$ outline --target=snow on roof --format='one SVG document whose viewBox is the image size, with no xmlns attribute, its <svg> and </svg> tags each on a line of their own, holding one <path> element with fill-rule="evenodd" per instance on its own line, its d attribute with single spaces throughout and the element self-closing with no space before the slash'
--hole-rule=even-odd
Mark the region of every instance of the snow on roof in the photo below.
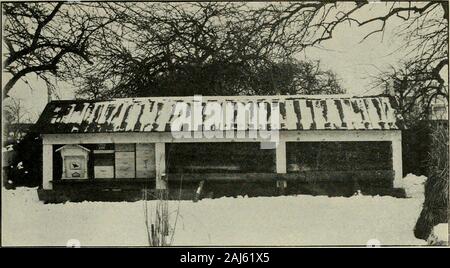
<svg viewBox="0 0 450 268">
<path fill-rule="evenodd" d="M 332 129 L 355 130 L 364 130 L 369 129 L 380 130 L 399 129 L 397 122 L 397 115 L 395 109 L 395 100 L 387 96 L 313 95 L 285 95 L 283 96 L 214 96 L 172 97 L 124 98 L 105 101 L 87 101 L 75 100 L 53 101 L 47 105 L 36 124 L 36 129 L 41 133 L 77 133 L 124 132 L 167 132 L 171 130 L 171 124 L 178 115 L 176 111 L 176 106 L 181 104 L 188 108 L 187 114 L 192 114 L 191 109 L 195 106 L 194 102 L 201 103 L 201 114 L 202 120 L 211 116 L 211 107 L 219 105 L 225 109 L 233 109 L 230 127 L 234 130 L 240 130 L 261 129 L 261 124 L 248 123 L 244 126 L 240 125 L 240 116 L 239 107 L 263 107 L 267 112 L 261 114 L 267 122 L 271 122 L 271 108 L 278 105 L 280 113 L 280 130 L 327 130 Z M 222 124 L 214 126 L 214 130 L 231 130 Z M 207 126 L 202 122 L 203 131 L 212 130 Z"/>
</svg>

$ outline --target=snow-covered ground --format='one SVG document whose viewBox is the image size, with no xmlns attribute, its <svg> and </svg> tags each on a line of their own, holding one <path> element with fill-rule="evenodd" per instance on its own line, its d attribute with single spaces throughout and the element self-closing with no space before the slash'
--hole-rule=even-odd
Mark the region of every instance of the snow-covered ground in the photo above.
<svg viewBox="0 0 450 268">
<path fill-rule="evenodd" d="M 300 195 L 298 196 L 203 199 L 196 203 L 189 201 L 169 201 L 170 219 L 173 226 L 178 211 L 178 218 L 172 245 L 294 245 L 365 245 L 370 241 L 375 244 L 388 245 L 425 245 L 426 241 L 417 239 L 413 236 L 413 229 L 421 210 L 423 198 L 402 198 L 356 195 L 350 198 Z M 76 239 L 84 246 L 148 246 L 147 235 L 145 230 L 143 201 L 131 202 L 91 202 L 56 204 L 44 204 L 38 200 L 36 189 L 26 188 L 19 188 L 15 190 L 2 190 L 2 245 L 65 246 L 70 239 Z M 149 201 L 148 205 L 151 209 L 157 201 Z"/>
</svg>

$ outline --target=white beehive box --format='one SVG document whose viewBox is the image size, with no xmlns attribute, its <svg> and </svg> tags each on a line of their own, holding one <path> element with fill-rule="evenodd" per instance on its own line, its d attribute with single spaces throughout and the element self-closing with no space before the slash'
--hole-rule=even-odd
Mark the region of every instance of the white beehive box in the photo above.
<svg viewBox="0 0 450 268">
<path fill-rule="evenodd" d="M 61 154 L 63 165 L 62 179 L 88 179 L 87 169 L 88 171 L 88 164 L 89 154 L 90 150 L 82 146 L 78 145 L 66 145 L 56 150 L 58 153 L 58 150 Z"/>
</svg>

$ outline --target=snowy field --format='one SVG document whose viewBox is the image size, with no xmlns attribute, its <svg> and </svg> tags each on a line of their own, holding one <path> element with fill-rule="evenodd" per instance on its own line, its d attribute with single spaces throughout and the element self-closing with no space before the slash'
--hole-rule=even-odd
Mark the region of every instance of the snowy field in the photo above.
<svg viewBox="0 0 450 268">
<path fill-rule="evenodd" d="M 300 195 L 299 196 L 203 199 L 196 203 L 189 201 L 170 201 L 169 207 L 172 226 L 177 218 L 175 234 L 172 245 L 271 245 L 297 246 L 320 245 L 366 245 L 369 240 L 376 239 L 383 245 L 423 245 L 427 242 L 414 238 L 413 229 L 422 207 L 423 197 L 402 198 L 356 195 L 350 198 Z M 2 244 L 6 246 L 65 246 L 70 239 L 76 239 L 84 246 L 148 246 L 147 235 L 145 230 L 143 201 L 131 202 L 91 202 L 56 204 L 44 204 L 38 200 L 36 189 L 26 188 L 19 188 L 15 190 L 2 190 Z M 157 201 L 148 201 L 150 209 Z"/>
</svg>

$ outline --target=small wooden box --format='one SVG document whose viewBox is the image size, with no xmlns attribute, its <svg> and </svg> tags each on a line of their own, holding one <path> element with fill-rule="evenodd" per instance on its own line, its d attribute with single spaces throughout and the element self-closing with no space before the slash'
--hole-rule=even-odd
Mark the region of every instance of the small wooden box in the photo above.
<svg viewBox="0 0 450 268">
<path fill-rule="evenodd" d="M 95 178 L 114 178 L 114 166 L 94 166 L 94 174 Z"/>
<path fill-rule="evenodd" d="M 154 144 L 136 144 L 136 177 L 139 178 L 153 178 L 156 176 L 155 161 L 155 151 Z"/>
<path fill-rule="evenodd" d="M 134 178 L 136 177 L 135 170 L 135 153 L 133 152 L 116 152 L 115 155 L 115 166 L 116 178 L 120 179 L 121 178 Z"/>
</svg>

